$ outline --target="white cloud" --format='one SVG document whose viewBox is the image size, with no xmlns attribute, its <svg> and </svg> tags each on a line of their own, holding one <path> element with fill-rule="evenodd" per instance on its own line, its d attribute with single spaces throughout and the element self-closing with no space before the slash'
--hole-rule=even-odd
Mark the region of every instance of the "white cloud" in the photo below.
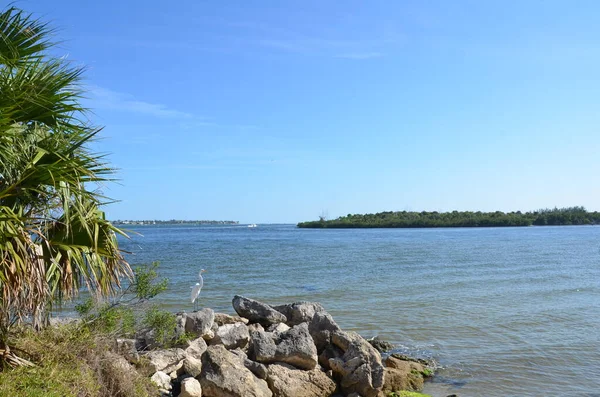
<svg viewBox="0 0 600 397">
<path fill-rule="evenodd" d="M 137 99 L 132 95 L 115 91 L 101 87 L 95 86 L 90 86 L 88 92 L 91 94 L 89 99 L 92 103 L 92 108 L 101 109 L 111 109 L 153 116 L 160 118 L 191 119 L 194 118 L 194 115 L 168 107 L 167 105 L 142 101 Z"/>
</svg>

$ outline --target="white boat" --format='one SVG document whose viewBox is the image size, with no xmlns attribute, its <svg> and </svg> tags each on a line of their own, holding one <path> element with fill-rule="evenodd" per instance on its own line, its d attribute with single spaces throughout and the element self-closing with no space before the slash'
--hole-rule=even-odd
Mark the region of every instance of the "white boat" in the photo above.
<svg viewBox="0 0 600 397">
<path fill-rule="evenodd" d="M 258 226 L 255 224 L 249 224 L 248 227 L 251 228 L 255 228 Z"/>
</svg>

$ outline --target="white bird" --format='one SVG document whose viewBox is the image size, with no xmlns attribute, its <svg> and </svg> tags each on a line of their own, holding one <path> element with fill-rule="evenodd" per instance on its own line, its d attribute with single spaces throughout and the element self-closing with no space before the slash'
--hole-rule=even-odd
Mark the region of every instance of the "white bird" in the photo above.
<svg viewBox="0 0 600 397">
<path fill-rule="evenodd" d="M 198 302 L 198 298 L 200 294 L 201 289 L 203 285 L 203 280 L 202 273 L 206 271 L 205 269 L 201 269 L 198 276 L 199 276 L 199 282 L 195 284 L 195 285 L 190 288 L 192 288 L 191 295 L 190 294 L 191 301 L 194 305 L 194 310 L 195 312 L 198 308 L 197 306 Z"/>
</svg>

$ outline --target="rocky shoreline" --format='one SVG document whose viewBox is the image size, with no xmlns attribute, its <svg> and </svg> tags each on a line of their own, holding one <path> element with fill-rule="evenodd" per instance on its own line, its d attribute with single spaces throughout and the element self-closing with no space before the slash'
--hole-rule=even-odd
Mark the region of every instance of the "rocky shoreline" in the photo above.
<svg viewBox="0 0 600 397">
<path fill-rule="evenodd" d="M 163 396 L 202 397 L 381 397 L 409 395 L 400 392 L 422 390 L 424 380 L 433 373 L 428 363 L 395 354 L 382 356 L 381 351 L 391 347 L 379 340 L 368 341 L 356 333 L 343 331 L 328 312 L 318 303 L 302 302 L 273 306 L 240 296 L 234 296 L 232 303 L 237 316 L 219 313 L 207 308 L 191 313 L 178 313 L 177 318 L 177 334 L 193 337 L 181 346 L 162 350 L 157 346 L 152 332 L 141 333 L 136 339 L 116 339 L 116 350 L 120 353 L 119 364 L 124 370 L 135 370 L 149 377 L 160 389 Z"/>
</svg>

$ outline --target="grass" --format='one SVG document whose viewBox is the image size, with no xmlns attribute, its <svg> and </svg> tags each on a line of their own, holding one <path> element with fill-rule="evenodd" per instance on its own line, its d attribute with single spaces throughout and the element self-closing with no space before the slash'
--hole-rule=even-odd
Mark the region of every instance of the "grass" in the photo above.
<svg viewBox="0 0 600 397">
<path fill-rule="evenodd" d="M 159 395 L 156 389 L 149 380 L 127 366 L 121 366 L 113 353 L 111 340 L 76 324 L 67 324 L 62 326 L 52 327 L 40 332 L 24 329 L 15 335 L 12 341 L 14 346 L 20 350 L 19 354 L 35 363 L 36 367 L 22 367 L 0 371 L 0 396 L 29 397 L 45 396 L 50 397 L 146 397 Z"/>
</svg>

